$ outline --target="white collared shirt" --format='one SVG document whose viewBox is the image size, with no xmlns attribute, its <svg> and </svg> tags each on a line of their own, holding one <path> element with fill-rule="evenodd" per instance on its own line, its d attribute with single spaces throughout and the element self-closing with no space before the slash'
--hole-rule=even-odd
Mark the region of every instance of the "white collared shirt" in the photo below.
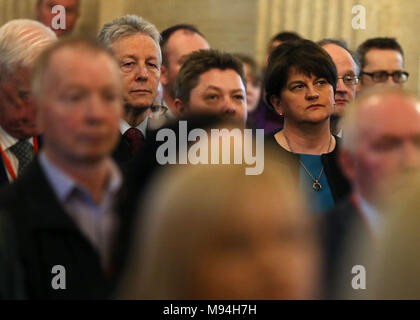
<svg viewBox="0 0 420 320">
<path fill-rule="evenodd" d="M 367 223 L 369 224 L 369 227 L 377 237 L 379 235 L 383 218 L 383 217 L 379 211 L 371 204 L 360 195 L 361 194 L 356 193 L 355 195 L 358 201 L 360 208 L 361 212 L 366 218 Z"/>
<path fill-rule="evenodd" d="M 10 135 L 0 126 L 0 144 L 5 154 L 9 160 L 12 167 L 16 174 L 17 175 L 18 174 L 19 162 L 17 158 L 14 154 L 10 149 L 15 144 L 20 141 Z M 6 171 L 9 182 L 13 182 L 13 179 L 9 171 L 7 170 L 6 165 L 3 158 L 2 159 Z M 33 138 L 30 138 L 26 140 L 33 145 Z"/>
<path fill-rule="evenodd" d="M 105 268 L 109 265 L 114 237 L 119 222 L 113 206 L 114 205 L 117 193 L 122 184 L 122 174 L 114 162 L 110 161 L 110 178 L 103 191 L 103 195 L 101 201 L 97 204 L 93 199 L 91 193 L 85 188 L 77 183 L 74 179 L 50 161 L 45 153 L 41 151 L 39 158 L 41 167 L 59 202 L 74 221 L 81 231 L 91 243 L 98 251 L 100 255 L 102 263 Z"/>
<path fill-rule="evenodd" d="M 146 137 L 146 130 L 148 123 L 148 121 L 149 117 L 146 117 L 144 121 L 139 124 L 136 128 L 140 130 L 144 137 L 145 139 Z M 121 119 L 120 122 L 120 131 L 122 135 L 129 129 L 132 127 L 123 119 Z"/>
</svg>

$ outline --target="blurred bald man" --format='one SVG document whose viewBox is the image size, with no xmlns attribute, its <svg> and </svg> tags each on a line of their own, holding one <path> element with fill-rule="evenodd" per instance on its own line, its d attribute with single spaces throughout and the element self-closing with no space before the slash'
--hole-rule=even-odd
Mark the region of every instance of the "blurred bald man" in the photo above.
<svg viewBox="0 0 420 320">
<path fill-rule="evenodd" d="M 33 62 L 38 55 L 49 45 L 56 40 L 56 36 L 51 30 L 40 23 L 32 20 L 19 19 L 10 21 L 0 28 L 0 149 L 1 153 L 0 172 L 0 185 L 12 182 L 20 176 L 25 168 L 31 161 L 38 148 L 38 137 L 41 133 L 36 123 L 36 111 L 33 101 L 30 86 L 30 75 Z"/>
<path fill-rule="evenodd" d="M 324 48 L 331 57 L 335 64 L 337 69 L 338 78 L 335 97 L 335 104 L 333 114 L 331 117 L 331 129 L 332 133 L 341 137 L 342 135 L 342 129 L 339 123 L 339 121 L 343 114 L 346 106 L 355 98 L 357 85 L 358 81 L 359 67 L 355 60 L 353 53 L 348 49 L 346 43 L 342 41 L 334 39 L 323 39 L 317 43 Z"/>
<path fill-rule="evenodd" d="M 0 197 L 0 210 L 9 213 L 17 231 L 19 254 L 24 267 L 27 296 L 34 299 L 75 299 L 102 298 L 106 295 L 111 273 L 111 250 L 119 219 L 113 208 L 113 200 L 122 182 L 121 172 L 111 158 L 111 153 L 119 138 L 119 123 L 122 112 L 122 83 L 118 64 L 106 49 L 93 42 L 77 39 L 61 40 L 42 53 L 33 70 L 32 88 L 35 102 L 38 108 L 38 123 L 43 129 L 43 147 L 39 155 L 28 168 L 24 176 L 4 190 Z"/>
<path fill-rule="evenodd" d="M 337 279 L 337 268 L 349 244 L 355 244 L 356 239 L 366 239 L 365 245 L 373 244 L 381 232 L 383 219 L 381 206 L 384 201 L 394 190 L 406 187 L 396 184 L 400 178 L 408 177 L 420 169 L 420 102 L 419 98 L 398 88 L 389 87 L 366 91 L 356 99 L 354 105 L 347 108 L 343 120 L 344 137 L 339 159 L 343 172 L 351 182 L 353 189 L 353 194 L 327 215 L 327 253 L 329 264 L 326 276 L 334 283 L 334 287 L 339 286 L 341 290 L 351 290 L 352 265 L 361 265 L 359 260 L 349 259 L 341 270 L 345 277 Z M 358 232 L 356 237 L 352 234 L 353 230 Z"/>
</svg>

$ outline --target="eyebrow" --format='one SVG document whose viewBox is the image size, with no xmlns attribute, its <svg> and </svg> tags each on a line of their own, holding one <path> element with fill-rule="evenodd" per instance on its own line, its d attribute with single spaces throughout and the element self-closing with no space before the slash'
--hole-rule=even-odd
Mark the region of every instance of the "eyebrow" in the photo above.
<svg viewBox="0 0 420 320">
<path fill-rule="evenodd" d="M 126 54 L 128 55 L 123 55 L 121 58 L 121 59 L 130 58 L 137 61 L 138 59 L 137 57 L 131 54 Z"/>
<path fill-rule="evenodd" d="M 188 55 L 189 57 L 191 53 L 187 54 L 185 54 L 180 57 L 179 61 L 183 61 L 181 60 L 188 58 Z"/>
<path fill-rule="evenodd" d="M 212 85 L 208 85 L 210 86 L 207 86 L 205 90 L 209 90 L 211 89 L 219 91 L 222 91 L 222 88 Z M 230 92 L 235 92 L 240 91 L 241 93 L 246 91 L 242 90 L 244 89 L 239 88 L 235 88 L 235 89 L 230 90 Z"/>
<path fill-rule="evenodd" d="M 297 81 L 293 81 L 287 84 L 287 88 L 288 87 L 295 84 L 305 84 L 307 83 L 302 80 L 295 80 Z"/>
</svg>

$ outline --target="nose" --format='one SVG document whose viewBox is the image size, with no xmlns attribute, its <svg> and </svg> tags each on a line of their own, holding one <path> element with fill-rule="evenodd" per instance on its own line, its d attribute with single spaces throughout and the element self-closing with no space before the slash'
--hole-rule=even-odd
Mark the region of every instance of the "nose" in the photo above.
<svg viewBox="0 0 420 320">
<path fill-rule="evenodd" d="M 87 106 L 86 107 L 85 118 L 88 122 L 92 123 L 96 123 L 101 122 L 105 115 L 106 115 L 104 103 L 99 95 L 92 95 Z"/>
<path fill-rule="evenodd" d="M 388 75 L 387 80 L 385 83 L 388 85 L 393 86 L 399 86 L 399 83 L 395 83 L 393 80 L 393 77 L 390 75 Z"/>
<path fill-rule="evenodd" d="M 148 77 L 148 70 L 146 65 L 142 63 L 139 63 L 136 69 L 135 74 L 135 80 L 138 81 L 147 81 Z"/>
<path fill-rule="evenodd" d="M 319 93 L 313 85 L 308 85 L 308 88 L 306 92 L 306 99 L 309 100 L 313 100 L 318 98 L 319 97 Z"/>
<path fill-rule="evenodd" d="M 236 112 L 236 106 L 234 101 L 231 100 L 233 99 L 227 98 L 226 97 L 222 103 L 221 109 L 224 114 L 234 115 Z"/>
<path fill-rule="evenodd" d="M 15 106 L 16 113 L 18 114 L 18 118 L 22 119 L 22 121 L 29 122 L 33 122 L 36 117 L 36 112 L 37 110 L 34 102 L 32 98 L 30 97 L 24 100 L 23 100 L 19 98 L 14 102 Z"/>
<path fill-rule="evenodd" d="M 336 92 L 345 93 L 347 92 L 347 86 L 344 84 L 343 79 L 338 79 L 336 87 Z"/>
</svg>

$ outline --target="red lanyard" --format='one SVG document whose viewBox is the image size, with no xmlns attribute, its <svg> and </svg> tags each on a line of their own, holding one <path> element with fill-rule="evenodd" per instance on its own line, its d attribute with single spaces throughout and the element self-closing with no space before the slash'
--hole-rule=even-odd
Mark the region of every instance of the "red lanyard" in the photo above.
<svg viewBox="0 0 420 320">
<path fill-rule="evenodd" d="M 13 180 L 16 180 L 17 177 L 15 172 L 10 162 L 3 149 L 0 144 L 0 151 L 7 169 L 9 172 Z M 36 154 L 38 151 L 38 141 L 36 137 L 33 137 L 34 154 Z"/>
</svg>

